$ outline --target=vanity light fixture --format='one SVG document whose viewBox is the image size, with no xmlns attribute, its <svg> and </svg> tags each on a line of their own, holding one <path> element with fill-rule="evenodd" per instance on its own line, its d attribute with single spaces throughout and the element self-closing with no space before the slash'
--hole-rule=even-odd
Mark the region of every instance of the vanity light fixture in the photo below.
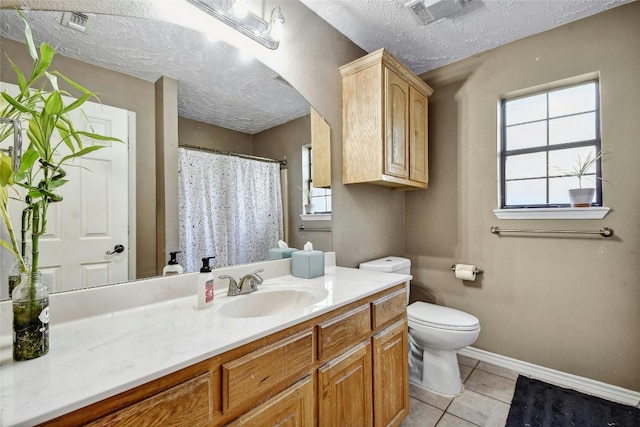
<svg viewBox="0 0 640 427">
<path fill-rule="evenodd" d="M 254 14 L 248 10 L 247 0 L 185 0 L 189 3 L 245 35 L 269 49 L 274 50 L 279 47 L 281 37 L 283 32 L 282 28 L 285 20 L 279 5 L 272 10 L 269 22 Z M 246 11 L 245 17 L 238 17 Z"/>
</svg>

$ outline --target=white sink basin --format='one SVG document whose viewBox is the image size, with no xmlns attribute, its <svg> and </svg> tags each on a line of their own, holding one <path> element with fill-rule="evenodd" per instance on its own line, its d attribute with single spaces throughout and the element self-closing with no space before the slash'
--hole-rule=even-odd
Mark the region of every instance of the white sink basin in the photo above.
<svg viewBox="0 0 640 427">
<path fill-rule="evenodd" d="M 239 318 L 261 317 L 280 314 L 313 305 L 325 299 L 329 294 L 326 289 L 318 286 L 314 286 L 299 284 L 274 284 L 272 285 L 260 285 L 258 291 L 249 294 L 227 297 L 231 300 L 220 307 L 219 311 L 224 317 Z"/>
</svg>

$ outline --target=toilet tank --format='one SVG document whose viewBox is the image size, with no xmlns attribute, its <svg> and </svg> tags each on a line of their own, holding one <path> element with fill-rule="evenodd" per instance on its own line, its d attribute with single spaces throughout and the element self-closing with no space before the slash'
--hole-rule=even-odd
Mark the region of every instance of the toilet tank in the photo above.
<svg viewBox="0 0 640 427">
<path fill-rule="evenodd" d="M 410 274 L 411 261 L 406 258 L 391 256 L 381 258 L 361 263 L 359 266 L 360 269 L 371 270 L 383 272 L 387 272 L 403 274 Z"/>
<path fill-rule="evenodd" d="M 359 266 L 360 269 L 371 270 L 389 273 L 410 274 L 411 261 L 406 258 L 391 256 L 381 258 L 362 263 Z M 407 305 L 409 302 L 410 286 L 406 286 L 407 296 Z"/>
</svg>

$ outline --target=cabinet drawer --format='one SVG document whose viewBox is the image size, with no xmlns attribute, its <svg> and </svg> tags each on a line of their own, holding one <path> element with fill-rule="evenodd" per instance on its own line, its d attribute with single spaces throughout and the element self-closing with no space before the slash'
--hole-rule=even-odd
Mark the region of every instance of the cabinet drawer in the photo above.
<svg viewBox="0 0 640 427">
<path fill-rule="evenodd" d="M 407 296 L 406 289 L 402 289 L 376 300 L 371 303 L 373 329 L 375 330 L 389 323 L 406 315 L 407 305 Z"/>
<path fill-rule="evenodd" d="M 326 360 L 340 353 L 353 346 L 353 344 L 365 339 L 371 331 L 371 311 L 369 305 L 367 304 L 328 321 L 318 325 L 318 358 L 321 360 Z"/>
<path fill-rule="evenodd" d="M 310 329 L 282 340 L 223 365 L 223 389 L 224 409 L 228 410 L 247 405 L 258 399 L 262 400 L 280 391 L 290 384 L 308 368 L 314 363 L 314 344 L 313 331 Z"/>
<path fill-rule="evenodd" d="M 297 383 L 243 415 L 238 419 L 226 426 L 229 427 L 248 426 L 255 427 L 290 426 L 312 426 L 314 423 L 314 413 L 315 401 L 313 376 L 309 375 Z"/>
<path fill-rule="evenodd" d="M 129 426 L 134 427 L 155 425 L 172 426 L 208 426 L 213 423 L 214 403 L 218 397 L 214 391 L 215 373 L 206 373 L 185 382 L 114 413 L 86 425 L 90 427 L 106 426 L 113 427 L 117 426 L 122 427 Z"/>
</svg>

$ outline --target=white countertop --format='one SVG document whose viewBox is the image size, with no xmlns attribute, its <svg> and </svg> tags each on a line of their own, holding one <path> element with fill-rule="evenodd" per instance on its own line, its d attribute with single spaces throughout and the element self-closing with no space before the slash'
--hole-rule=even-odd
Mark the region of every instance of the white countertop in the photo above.
<svg viewBox="0 0 640 427">
<path fill-rule="evenodd" d="M 297 282 L 326 288 L 329 294 L 326 299 L 314 305 L 281 314 L 255 318 L 228 318 L 221 315 L 218 308 L 226 302 L 244 296 L 226 297 L 226 289 L 217 289 L 213 307 L 201 310 L 194 309 L 197 295 L 191 295 L 109 313 L 51 324 L 50 329 L 50 349 L 47 355 L 30 361 L 16 362 L 12 361 L 12 340 L 5 325 L 0 341 L 0 426 L 34 425 L 86 406 L 255 340 L 409 280 L 412 276 L 338 267 L 328 267 L 324 276 L 313 279 L 301 279 L 291 276 L 283 276 L 264 281 L 270 285 Z"/>
</svg>

